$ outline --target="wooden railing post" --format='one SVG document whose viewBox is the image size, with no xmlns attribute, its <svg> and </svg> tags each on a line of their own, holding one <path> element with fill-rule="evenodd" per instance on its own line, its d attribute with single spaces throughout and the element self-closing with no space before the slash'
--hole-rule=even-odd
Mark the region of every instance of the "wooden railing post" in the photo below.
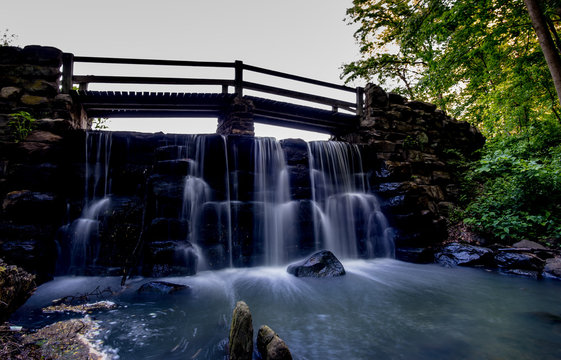
<svg viewBox="0 0 561 360">
<path fill-rule="evenodd" d="M 241 97 L 243 97 L 243 62 L 239 60 L 235 60 L 235 92 L 236 96 Z"/>
<path fill-rule="evenodd" d="M 361 116 L 363 115 L 364 107 L 364 88 L 360 87 L 356 87 L 356 114 L 357 116 Z"/>
<path fill-rule="evenodd" d="M 72 90 L 73 84 L 73 75 L 74 55 L 70 53 L 63 53 L 63 62 L 62 85 L 62 93 L 68 94 Z"/>
</svg>

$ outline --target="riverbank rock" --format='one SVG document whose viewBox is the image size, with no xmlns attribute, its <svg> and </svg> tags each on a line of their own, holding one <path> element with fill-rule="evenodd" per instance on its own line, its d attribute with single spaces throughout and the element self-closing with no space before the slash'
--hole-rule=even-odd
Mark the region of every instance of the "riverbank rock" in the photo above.
<svg viewBox="0 0 561 360">
<path fill-rule="evenodd" d="M 512 247 L 517 248 L 527 249 L 534 250 L 544 250 L 548 249 L 544 246 L 538 243 L 528 240 L 523 240 L 513 244 Z"/>
<path fill-rule="evenodd" d="M 561 257 L 555 257 L 546 260 L 545 265 L 543 271 L 543 275 L 544 277 L 556 279 L 561 280 Z"/>
<path fill-rule="evenodd" d="M 436 250 L 435 255 L 435 262 L 445 266 L 466 266 L 489 265 L 493 258 L 493 251 L 490 249 L 482 247 L 465 244 L 455 243 L 451 243 L 443 246 Z"/>
<path fill-rule="evenodd" d="M 144 284 L 138 289 L 138 293 L 149 293 L 170 294 L 182 290 L 189 289 L 189 287 L 185 285 L 172 283 L 163 281 L 151 281 Z"/>
<path fill-rule="evenodd" d="M 262 325 L 259 330 L 257 337 L 257 347 L 262 359 L 265 360 L 292 360 L 291 354 L 286 344 L 271 328 L 266 325 Z"/>
<path fill-rule="evenodd" d="M 95 335 L 99 332 L 99 325 L 88 317 L 81 319 L 74 319 L 58 322 L 43 328 L 34 333 L 27 335 L 24 339 L 24 344 L 38 346 L 38 351 L 41 355 L 40 359 L 75 360 L 105 360 L 113 358 L 108 354 L 102 352 L 101 345 L 99 341 L 94 340 Z"/>
<path fill-rule="evenodd" d="M 63 304 L 53 305 L 49 306 L 42 309 L 42 313 L 61 313 L 70 312 L 84 314 L 89 313 L 94 311 L 107 310 L 111 310 L 117 308 L 117 306 L 114 302 L 108 301 L 97 301 L 99 302 L 74 305 Z"/>
<path fill-rule="evenodd" d="M 323 250 L 315 253 L 306 259 L 289 265 L 287 269 L 287 272 L 297 277 L 314 277 L 318 278 L 325 277 L 333 277 L 345 275 L 345 270 L 342 264 L 331 251 Z"/>
<path fill-rule="evenodd" d="M 0 258 L 0 324 L 7 320 L 10 315 L 22 305 L 32 294 L 35 288 L 35 277 L 17 266 L 12 265 L 8 265 Z"/>
<path fill-rule="evenodd" d="M 544 266 L 544 261 L 534 254 L 524 252 L 520 253 L 519 252 L 503 251 L 499 250 L 497 254 L 494 257 L 494 263 L 499 270 L 514 275 L 519 275 L 537 278 Z"/>
<path fill-rule="evenodd" d="M 248 305 L 242 301 L 238 301 L 233 311 L 232 320 L 229 336 L 229 356 L 230 360 L 252 360 L 253 344 L 253 332 L 252 317 Z"/>
</svg>

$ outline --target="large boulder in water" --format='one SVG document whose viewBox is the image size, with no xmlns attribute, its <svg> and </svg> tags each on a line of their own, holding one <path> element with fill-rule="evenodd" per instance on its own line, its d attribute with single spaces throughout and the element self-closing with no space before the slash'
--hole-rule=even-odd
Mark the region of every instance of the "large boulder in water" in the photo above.
<svg viewBox="0 0 561 360">
<path fill-rule="evenodd" d="M 151 293 L 166 294 L 170 294 L 182 290 L 189 289 L 189 286 L 162 281 L 150 281 L 150 282 L 143 284 L 138 290 L 139 293 Z"/>
<path fill-rule="evenodd" d="M 451 243 L 442 247 L 435 252 L 435 262 L 445 266 L 464 266 L 487 265 L 489 264 L 493 257 L 493 251 L 487 248 L 475 246 L 467 244 Z"/>
<path fill-rule="evenodd" d="M 314 277 L 318 278 L 323 277 L 333 277 L 345 275 L 345 269 L 341 263 L 332 252 L 326 250 L 322 250 L 313 254 L 306 259 L 289 265 L 287 269 L 287 272 L 298 277 Z"/>
<path fill-rule="evenodd" d="M 248 305 L 242 301 L 238 301 L 233 311 L 232 321 L 229 336 L 229 360 L 252 360 L 253 344 L 253 332 L 252 317 Z"/>
<path fill-rule="evenodd" d="M 292 360 L 291 354 L 286 344 L 271 328 L 266 325 L 262 325 L 258 332 L 257 339 L 257 347 L 262 359 L 265 360 Z"/>
</svg>

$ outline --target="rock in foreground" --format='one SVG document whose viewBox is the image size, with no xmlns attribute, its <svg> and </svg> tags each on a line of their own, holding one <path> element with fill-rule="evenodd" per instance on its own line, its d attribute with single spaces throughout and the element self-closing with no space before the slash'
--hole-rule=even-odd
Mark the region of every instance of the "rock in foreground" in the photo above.
<svg viewBox="0 0 561 360">
<path fill-rule="evenodd" d="M 306 259 L 302 261 L 294 263 L 288 266 L 287 272 L 297 277 L 314 277 L 318 278 L 325 277 L 333 277 L 345 275 L 345 269 L 341 263 L 331 251 L 323 250 L 315 253 Z"/>
<path fill-rule="evenodd" d="M 270 327 L 264 325 L 258 330 L 257 343 L 257 347 L 262 359 L 267 360 L 292 360 L 291 354 L 286 344 Z"/>
<path fill-rule="evenodd" d="M 23 305 L 33 292 L 35 288 L 34 276 L 28 273 L 16 266 L 5 264 L 0 258 L 0 323 L 6 321 L 11 313 L 15 311 L 19 306 Z"/>
<path fill-rule="evenodd" d="M 253 344 L 253 332 L 252 317 L 248 305 L 242 301 L 238 301 L 233 311 L 232 320 L 229 337 L 229 360 L 252 360 Z"/>
<path fill-rule="evenodd" d="M 34 345 L 39 347 L 38 351 L 41 355 L 40 359 L 81 360 L 105 360 L 113 358 L 110 355 L 101 351 L 99 342 L 94 340 L 99 330 L 99 325 L 88 317 L 81 319 L 73 319 L 59 322 L 45 327 L 32 334 L 25 337 L 24 341 L 24 345 Z"/>
</svg>

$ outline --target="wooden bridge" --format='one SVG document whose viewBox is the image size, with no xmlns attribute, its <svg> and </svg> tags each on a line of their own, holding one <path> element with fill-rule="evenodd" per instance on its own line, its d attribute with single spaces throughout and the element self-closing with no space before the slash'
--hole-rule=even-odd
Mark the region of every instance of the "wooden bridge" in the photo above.
<svg viewBox="0 0 561 360">
<path fill-rule="evenodd" d="M 363 88 L 354 88 L 276 71 L 245 64 L 241 61 L 229 62 L 211 62 L 91 57 L 83 57 L 65 53 L 63 57 L 63 92 L 71 94 L 75 103 L 80 104 L 88 117 L 112 118 L 117 117 L 173 117 L 220 118 L 229 110 L 233 100 L 237 97 L 251 102 L 253 121 L 274 125 L 333 134 L 345 133 L 356 128 L 363 110 Z M 196 67 L 233 69 L 232 79 L 216 78 L 190 78 L 87 75 L 74 75 L 74 66 L 76 62 L 87 63 Z M 245 72 L 251 72 L 313 85 L 321 88 L 334 89 L 343 93 L 354 93 L 357 99 L 352 102 L 243 80 Z M 167 85 L 214 86 L 222 91 L 212 93 L 196 92 L 147 92 L 125 91 L 92 91 L 87 88 L 90 83 L 121 84 Z M 271 99 L 260 94 L 267 94 L 310 103 L 314 106 L 301 105 Z M 250 90 L 259 96 L 245 95 L 243 90 Z M 332 109 L 320 108 L 316 105 L 328 106 Z M 73 87 L 78 84 L 78 89 Z"/>
</svg>

